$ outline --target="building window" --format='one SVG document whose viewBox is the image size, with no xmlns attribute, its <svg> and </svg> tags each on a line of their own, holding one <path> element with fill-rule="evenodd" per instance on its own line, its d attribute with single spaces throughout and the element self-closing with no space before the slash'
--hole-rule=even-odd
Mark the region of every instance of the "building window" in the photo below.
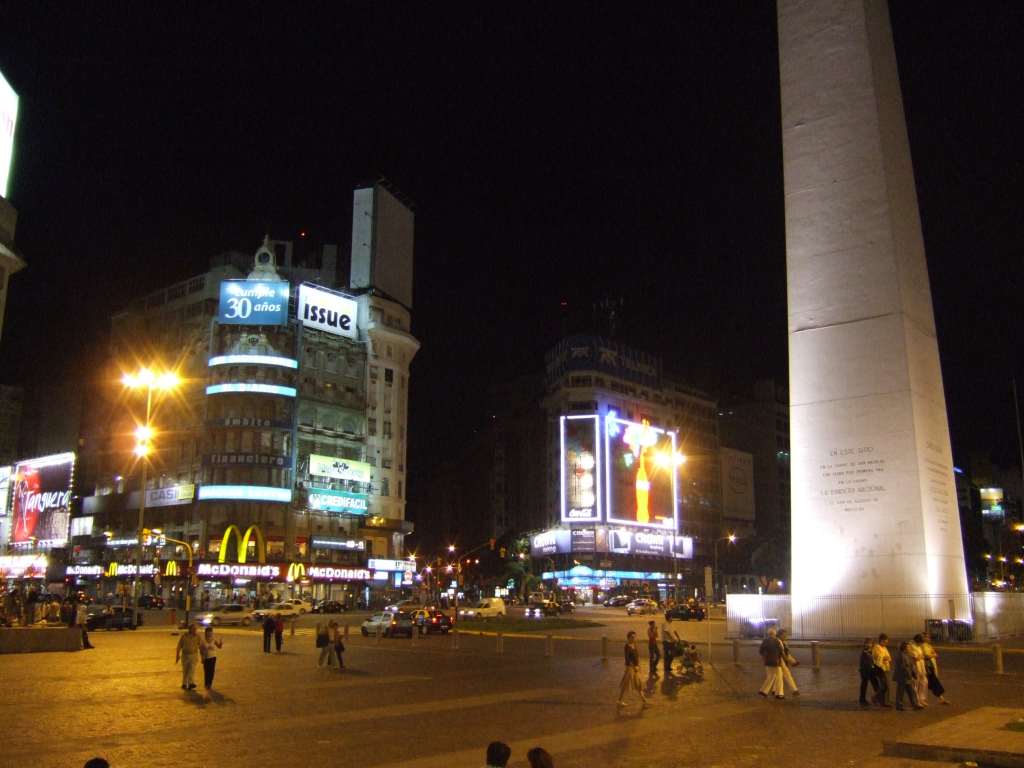
<svg viewBox="0 0 1024 768">
<path fill-rule="evenodd" d="M 377 432 L 377 418 L 368 418 L 367 423 L 367 432 L 368 436 L 376 436 Z M 389 425 L 389 421 L 384 423 Z"/>
<path fill-rule="evenodd" d="M 398 481 L 397 492 L 397 498 L 401 499 L 402 498 L 403 488 L 403 484 L 401 480 Z"/>
<path fill-rule="evenodd" d="M 385 368 L 385 386 L 392 386 L 394 378 L 394 370 L 391 368 Z"/>
<path fill-rule="evenodd" d="M 381 488 L 380 495 L 383 497 L 388 497 L 390 494 L 390 489 L 389 478 L 381 478 Z"/>
<path fill-rule="evenodd" d="M 383 423 L 383 436 L 387 438 L 393 437 L 392 436 L 391 421 L 385 420 Z"/>
</svg>

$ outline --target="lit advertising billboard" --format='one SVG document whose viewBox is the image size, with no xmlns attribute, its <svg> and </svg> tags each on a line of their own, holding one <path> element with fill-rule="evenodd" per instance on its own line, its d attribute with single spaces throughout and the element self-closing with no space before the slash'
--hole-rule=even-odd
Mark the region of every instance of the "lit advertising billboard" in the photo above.
<svg viewBox="0 0 1024 768">
<path fill-rule="evenodd" d="M 599 415 L 582 416 L 564 416 L 560 418 L 561 480 L 561 522 L 593 522 L 601 520 L 602 507 L 600 489 L 601 448 L 599 436 Z"/>
<path fill-rule="evenodd" d="M 676 449 L 676 433 L 646 423 L 639 423 L 620 419 L 612 412 L 605 417 L 605 449 L 606 519 L 610 523 L 677 530 L 677 464 L 680 459 Z"/>
<path fill-rule="evenodd" d="M 220 298 L 218 320 L 219 324 L 262 325 L 287 325 L 290 283 L 279 281 L 239 280 L 223 280 L 220 285 Z"/>
<path fill-rule="evenodd" d="M 309 467 L 308 471 L 310 475 L 364 483 L 369 483 L 372 478 L 372 467 L 368 463 L 352 460 L 314 454 L 310 454 L 309 459 Z"/>
<path fill-rule="evenodd" d="M 296 315 L 304 326 L 353 339 L 357 338 L 357 328 L 356 323 L 358 308 L 357 302 L 348 297 L 303 283 L 299 288 Z"/>
<path fill-rule="evenodd" d="M 69 529 L 71 492 L 75 457 L 73 453 L 66 453 L 19 462 L 15 467 L 11 482 L 13 528 L 12 541 L 15 545 L 31 543 L 38 547 L 60 547 L 66 543 Z"/>
<path fill-rule="evenodd" d="M 9 493 L 11 470 L 11 466 L 4 466 L 0 468 L 0 517 L 7 515 L 8 509 Z"/>
<path fill-rule="evenodd" d="M 549 529 L 533 536 L 531 540 L 531 557 L 548 556 L 548 555 L 569 553 L 571 549 L 571 535 L 569 529 Z"/>
<path fill-rule="evenodd" d="M 13 161 L 15 132 L 18 114 L 19 98 L 17 94 L 0 72 L 0 197 L 9 198 L 9 185 Z"/>
</svg>

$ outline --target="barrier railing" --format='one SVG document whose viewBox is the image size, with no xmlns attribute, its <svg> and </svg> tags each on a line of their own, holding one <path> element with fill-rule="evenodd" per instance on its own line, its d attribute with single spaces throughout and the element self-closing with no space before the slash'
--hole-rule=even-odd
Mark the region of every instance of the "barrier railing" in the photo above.
<svg viewBox="0 0 1024 768">
<path fill-rule="evenodd" d="M 883 631 L 895 636 L 910 636 L 928 629 L 938 641 L 983 641 L 1024 634 L 1024 593 L 987 592 L 966 594 L 882 595 L 833 595 L 801 597 L 796 605 L 791 595 L 728 594 L 726 605 L 726 633 L 728 637 L 762 637 L 767 628 L 774 626 L 787 628 L 794 637 L 812 639 L 853 639 L 876 635 Z"/>
</svg>

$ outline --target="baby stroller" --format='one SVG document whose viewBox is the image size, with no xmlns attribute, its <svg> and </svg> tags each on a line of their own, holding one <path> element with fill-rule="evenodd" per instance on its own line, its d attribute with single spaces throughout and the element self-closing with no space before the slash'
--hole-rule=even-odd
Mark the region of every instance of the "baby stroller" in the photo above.
<svg viewBox="0 0 1024 768">
<path fill-rule="evenodd" d="M 680 675 L 684 677 L 690 677 L 694 679 L 703 679 L 703 668 L 702 659 L 696 645 L 683 640 L 680 640 L 676 642 L 673 654 L 673 668 L 677 663 Z"/>
</svg>

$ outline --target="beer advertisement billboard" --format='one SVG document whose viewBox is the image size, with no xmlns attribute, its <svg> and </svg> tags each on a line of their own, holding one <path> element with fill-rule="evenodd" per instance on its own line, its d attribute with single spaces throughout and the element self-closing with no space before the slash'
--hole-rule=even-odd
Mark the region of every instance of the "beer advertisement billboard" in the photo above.
<svg viewBox="0 0 1024 768">
<path fill-rule="evenodd" d="M 606 501 L 608 522 L 629 525 L 677 530 L 677 468 L 681 458 L 677 451 L 675 433 L 652 425 L 646 421 L 636 422 L 619 419 L 613 412 L 605 418 Z"/>
</svg>

